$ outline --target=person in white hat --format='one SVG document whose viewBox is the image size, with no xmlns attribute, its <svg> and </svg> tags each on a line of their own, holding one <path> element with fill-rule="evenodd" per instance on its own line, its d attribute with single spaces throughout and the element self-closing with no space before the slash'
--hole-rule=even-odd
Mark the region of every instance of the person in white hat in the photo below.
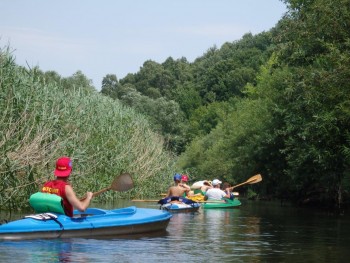
<svg viewBox="0 0 350 263">
<path fill-rule="evenodd" d="M 219 188 L 222 183 L 220 180 L 216 179 L 215 178 L 212 182 L 212 184 L 213 188 L 208 189 L 205 195 L 205 200 L 221 200 L 224 198 L 230 198 L 230 193 L 227 193 Z"/>
</svg>

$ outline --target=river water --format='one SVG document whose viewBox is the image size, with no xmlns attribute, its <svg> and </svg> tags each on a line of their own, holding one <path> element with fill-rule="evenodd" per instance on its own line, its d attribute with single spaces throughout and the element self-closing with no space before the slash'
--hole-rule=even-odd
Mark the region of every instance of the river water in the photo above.
<svg viewBox="0 0 350 263">
<path fill-rule="evenodd" d="M 336 216 L 321 212 L 308 209 L 300 209 L 289 206 L 280 207 L 280 203 L 242 200 L 242 205 L 239 209 L 221 210 L 205 210 L 201 209 L 196 213 L 183 213 L 173 214 L 166 232 L 139 236 L 123 237 L 104 239 L 87 239 L 79 238 L 50 240 L 0 241 L 0 262 L 270 262 L 318 262 L 350 262 L 350 216 Z M 106 208 L 125 207 L 130 205 L 159 209 L 157 205 L 146 203 L 134 203 L 122 201 L 112 205 L 101 205 L 97 207 Z M 1 219 L 6 215 L 1 214 Z"/>
</svg>

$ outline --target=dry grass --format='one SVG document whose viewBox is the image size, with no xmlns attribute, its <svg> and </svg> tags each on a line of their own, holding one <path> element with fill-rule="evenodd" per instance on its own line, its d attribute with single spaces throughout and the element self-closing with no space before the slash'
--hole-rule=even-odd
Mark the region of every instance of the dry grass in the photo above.
<svg viewBox="0 0 350 263">
<path fill-rule="evenodd" d="M 87 190 L 96 191 L 109 186 L 115 176 L 122 172 L 128 172 L 132 174 L 137 188 L 122 195 L 157 192 L 164 191 L 171 180 L 172 157 L 163 148 L 163 139 L 152 132 L 146 120 L 140 115 L 116 102 L 93 91 L 87 91 L 82 87 L 76 87 L 71 90 L 64 89 L 55 83 L 45 83 L 40 79 L 40 75 L 34 70 L 27 71 L 15 65 L 11 56 L 6 52 L 0 53 L 0 109 L 3 113 L 0 119 L 0 208 L 12 209 L 28 206 L 27 200 L 45 180 L 53 177 L 54 162 L 59 156 L 68 155 L 73 159 L 73 174 L 72 179 L 74 187 L 79 194 L 83 195 Z M 115 197 L 111 192 L 98 198 L 106 200 Z"/>
</svg>

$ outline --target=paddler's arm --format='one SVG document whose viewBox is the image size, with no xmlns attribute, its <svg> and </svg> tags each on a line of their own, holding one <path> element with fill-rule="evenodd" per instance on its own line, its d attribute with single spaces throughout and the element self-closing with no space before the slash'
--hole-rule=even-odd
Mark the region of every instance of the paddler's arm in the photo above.
<svg viewBox="0 0 350 263">
<path fill-rule="evenodd" d="M 231 191 L 230 193 L 231 188 L 229 187 L 230 188 L 226 188 L 224 192 L 225 192 L 226 195 L 223 197 L 226 198 L 231 199 Z"/>
<path fill-rule="evenodd" d="M 66 185 L 65 189 L 66 191 L 66 195 L 68 200 L 72 206 L 81 212 L 84 212 L 88 207 L 93 196 L 93 193 L 91 192 L 87 192 L 86 194 L 86 198 L 82 200 L 79 200 L 76 195 L 73 189 L 70 185 Z"/>
<path fill-rule="evenodd" d="M 188 185 L 181 183 L 178 185 L 180 186 L 184 188 L 185 188 L 186 192 L 190 191 L 191 189 Z"/>
<path fill-rule="evenodd" d="M 188 185 L 181 183 L 178 185 L 183 188 L 184 188 L 186 196 L 188 196 L 190 191 L 191 191 L 191 189 Z"/>
</svg>

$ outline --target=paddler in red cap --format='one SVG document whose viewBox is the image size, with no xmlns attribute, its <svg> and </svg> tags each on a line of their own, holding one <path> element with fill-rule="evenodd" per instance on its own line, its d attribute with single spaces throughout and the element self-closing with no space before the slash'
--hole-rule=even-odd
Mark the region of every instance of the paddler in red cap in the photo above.
<svg viewBox="0 0 350 263">
<path fill-rule="evenodd" d="M 71 217 L 73 216 L 73 210 L 74 208 L 82 212 L 84 212 L 88 207 L 93 196 L 93 192 L 87 192 L 85 199 L 81 200 L 78 199 L 72 187 L 68 181 L 70 175 L 72 171 L 72 162 L 69 157 L 63 156 L 57 160 L 56 164 L 56 168 L 54 174 L 56 178 L 52 180 L 45 183 L 41 191 L 45 193 L 55 194 L 63 198 L 63 207 L 66 214 Z"/>
</svg>

